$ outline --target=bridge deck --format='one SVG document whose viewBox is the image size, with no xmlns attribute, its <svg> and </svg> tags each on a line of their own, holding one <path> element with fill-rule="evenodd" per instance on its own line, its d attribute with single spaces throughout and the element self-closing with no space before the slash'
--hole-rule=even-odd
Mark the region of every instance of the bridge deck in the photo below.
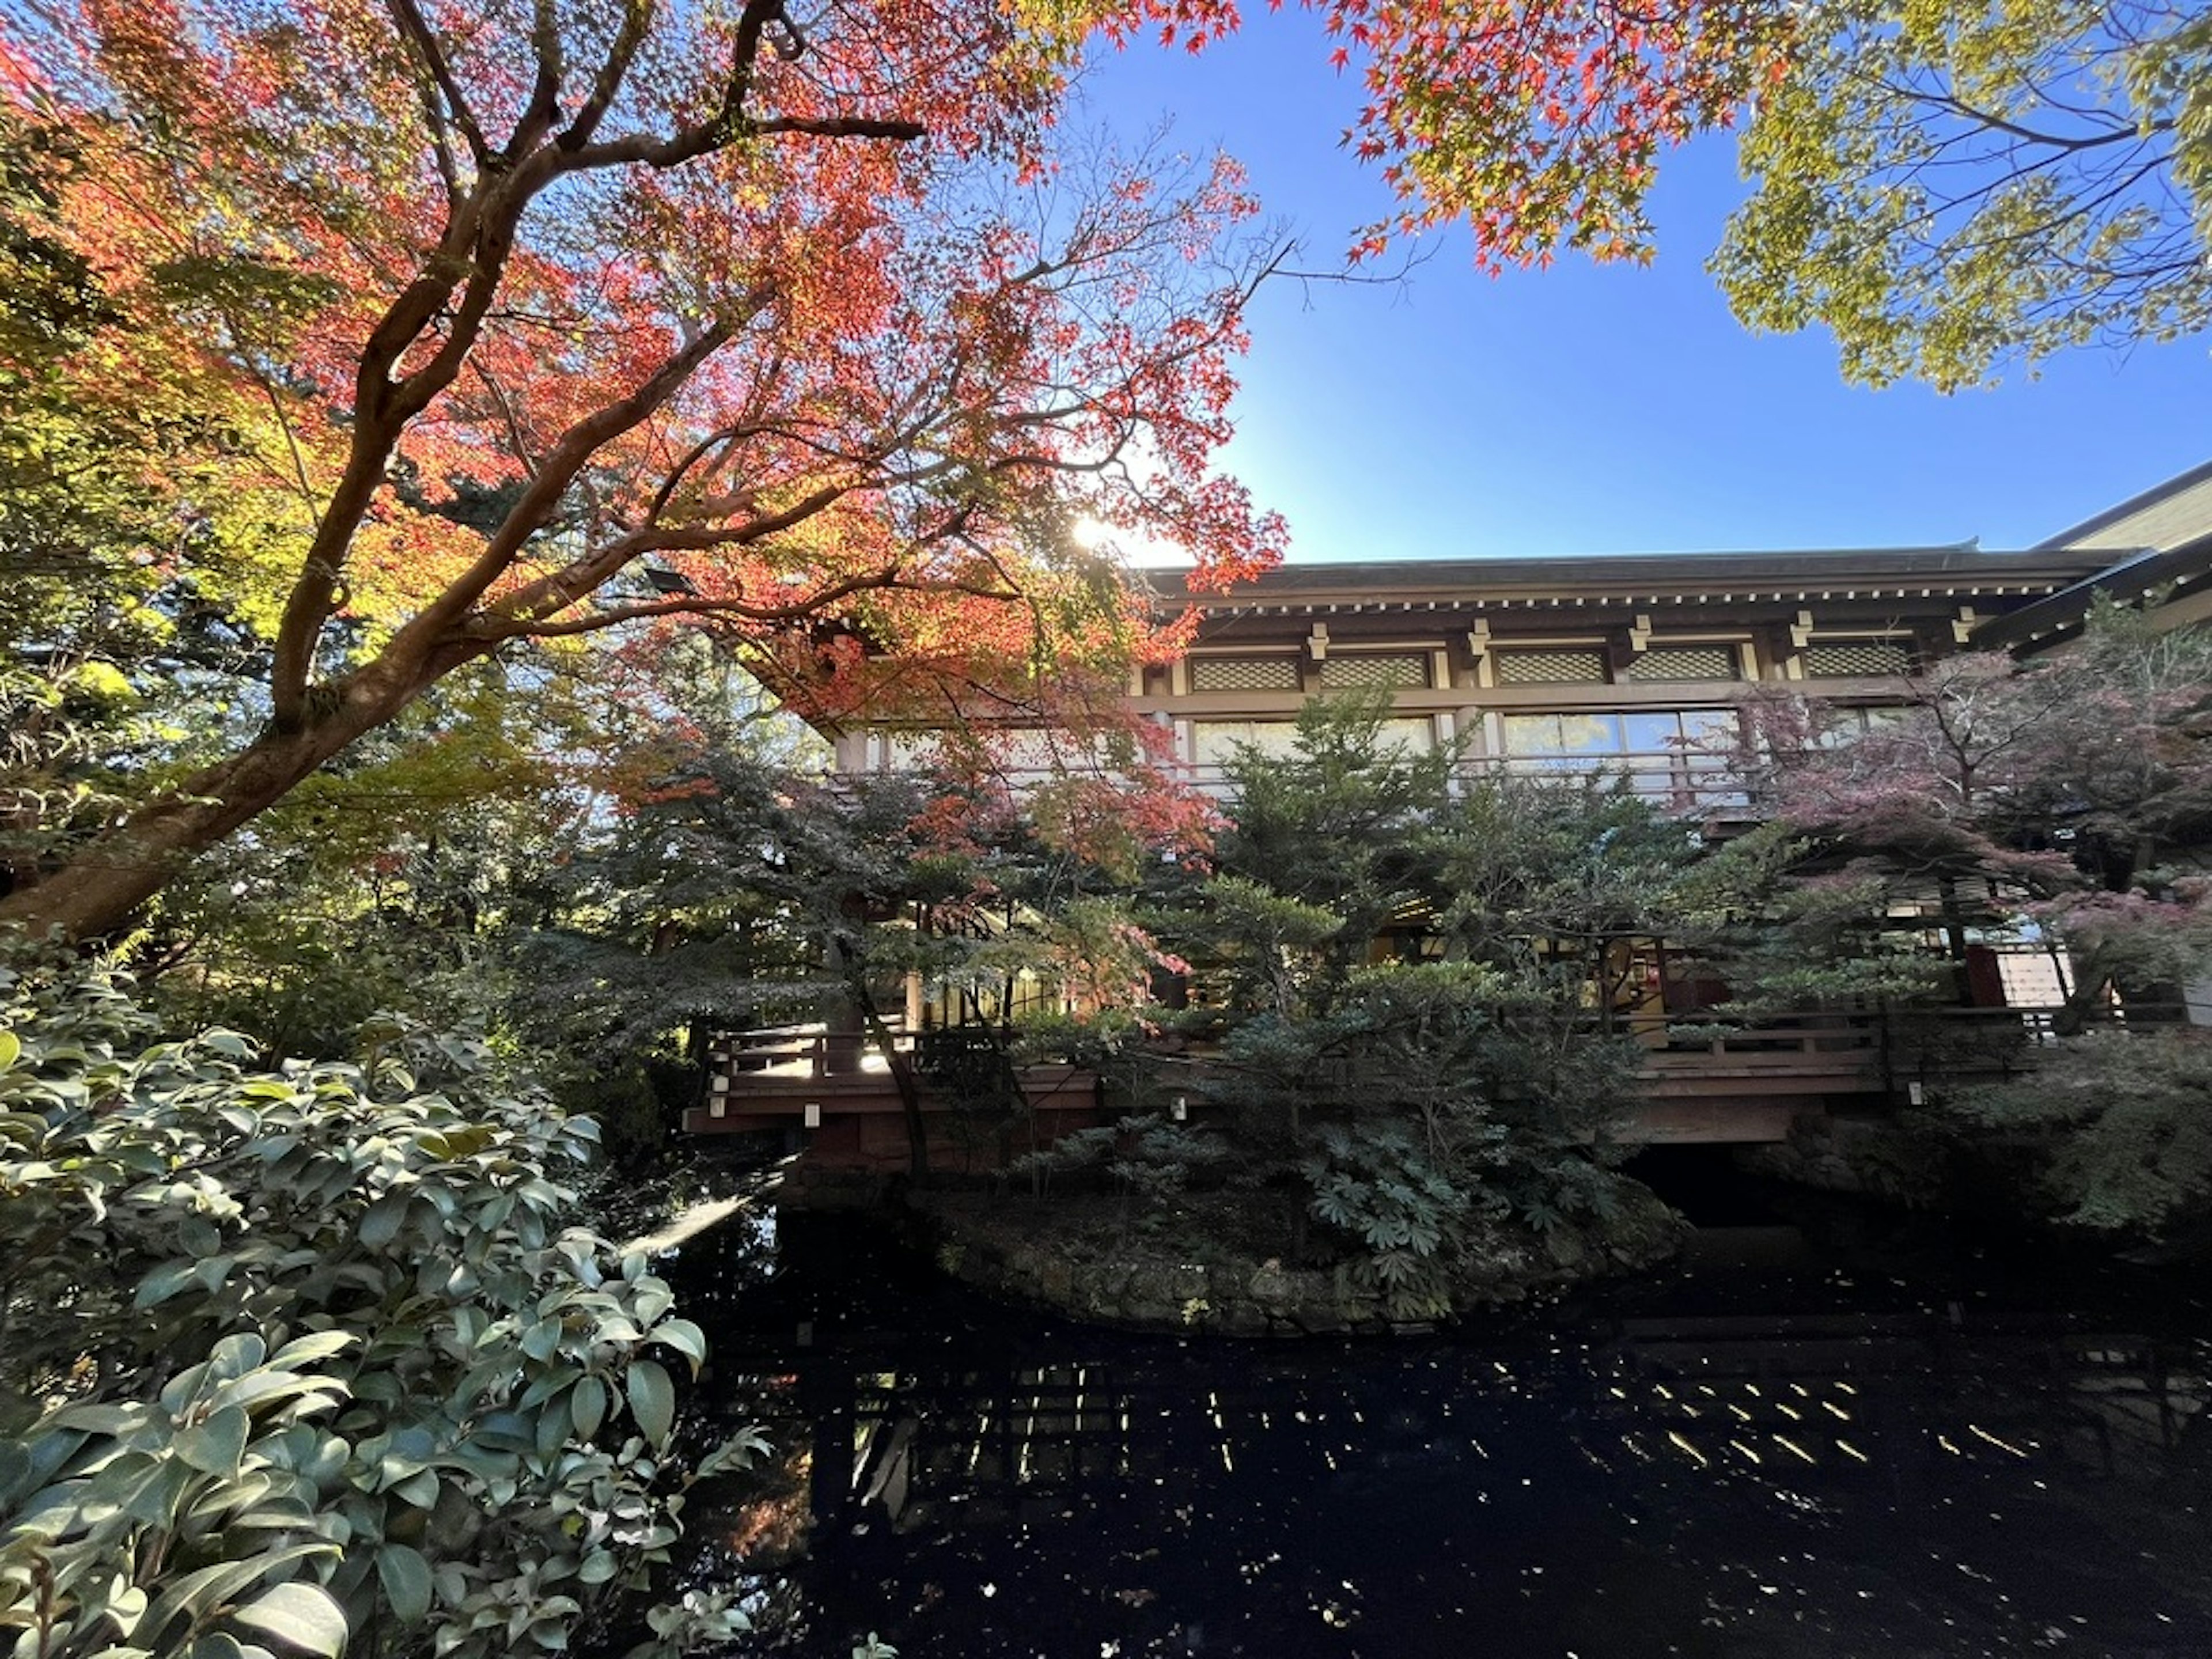
<svg viewBox="0 0 2212 1659">
<path fill-rule="evenodd" d="M 1946 1076 L 2001 1073 L 2049 1036 L 2049 1010 L 1996 1008 L 1949 1010 L 1905 1029 L 1863 1014 L 1814 1014 L 1772 1019 L 1753 1028 L 1711 1026 L 1704 1030 L 1646 1019 L 1631 1031 L 1648 1049 L 1638 1073 L 1642 1096 L 1632 1135 L 1656 1144 L 1753 1144 L 1785 1139 L 1794 1117 L 1837 1106 L 1865 1106 L 1903 1097 L 1911 1084 L 1932 1073 L 1940 1050 Z M 896 1164 L 907 1157 L 902 1098 L 884 1059 L 863 1052 L 857 1038 L 811 1027 L 720 1039 L 713 1048 L 702 1101 L 684 1115 L 687 1133 L 805 1129 L 811 1153 L 836 1161 Z M 1039 1121 L 1033 1132 L 1041 1143 L 1095 1119 L 1104 1108 L 1094 1075 L 1065 1065 L 1030 1066 L 1018 1073 L 1023 1093 Z M 954 1158 L 974 1158 L 1000 1130 L 968 1121 L 924 1091 L 933 1152 L 940 1139 Z M 913 1038 L 899 1032 L 897 1046 L 911 1054 Z"/>
</svg>

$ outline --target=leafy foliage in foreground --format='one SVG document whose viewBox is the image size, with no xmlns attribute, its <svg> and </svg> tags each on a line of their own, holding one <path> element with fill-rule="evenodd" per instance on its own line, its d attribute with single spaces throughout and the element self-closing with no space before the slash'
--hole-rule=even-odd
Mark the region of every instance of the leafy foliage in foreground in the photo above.
<svg viewBox="0 0 2212 1659">
<path fill-rule="evenodd" d="M 678 1393 L 666 1361 L 699 1364 L 704 1340 L 639 1256 L 562 1221 L 574 1194 L 547 1174 L 588 1156 L 596 1131 L 526 1089 L 495 1090 L 478 1048 L 452 1038 L 416 1048 L 449 1074 L 430 1091 L 395 1057 L 371 1066 L 291 1061 L 273 1073 L 246 1070 L 249 1043 L 221 1030 L 132 1053 L 143 1018 L 99 972 L 47 981 L 0 969 L 0 1248 L 11 1267 L 0 1329 L 0 1627 L 39 1659 L 184 1653 L 222 1659 L 267 1651 L 488 1656 L 557 1646 L 668 1553 L 690 1480 L 751 1450 L 741 1439 L 686 1473 L 670 1460 Z M 657 1653 L 740 1626 L 736 1610 L 702 1598 L 648 1614 Z"/>
</svg>

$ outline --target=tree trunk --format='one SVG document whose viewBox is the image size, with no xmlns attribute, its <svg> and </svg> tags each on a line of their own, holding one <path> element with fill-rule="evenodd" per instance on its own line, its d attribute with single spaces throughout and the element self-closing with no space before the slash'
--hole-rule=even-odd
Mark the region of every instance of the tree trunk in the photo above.
<svg viewBox="0 0 2212 1659">
<path fill-rule="evenodd" d="M 2104 1011 L 2102 1006 L 2107 987 L 2113 975 L 2105 951 L 2093 949 L 2087 957 L 2075 963 L 2075 985 L 2051 1023 L 2054 1034 L 2063 1038 L 2081 1035 Z"/>
<path fill-rule="evenodd" d="M 0 930 L 14 926 L 40 939 L 57 933 L 70 941 L 88 940 L 113 933 L 193 858 L 266 810 L 357 737 L 396 716 L 427 682 L 387 672 L 374 677 L 364 672 L 348 682 L 328 714 L 302 729 L 287 732 L 268 730 L 236 754 L 197 774 L 80 849 L 61 867 L 36 884 L 0 897 Z"/>
<path fill-rule="evenodd" d="M 862 974 L 855 973 L 848 977 L 848 994 L 883 1055 L 898 1092 L 909 1140 L 909 1175 L 916 1186 L 926 1185 L 929 1176 L 926 1122 L 922 1105 L 921 1083 L 910 1054 L 898 1049 L 896 1038 L 873 1002 Z"/>
</svg>

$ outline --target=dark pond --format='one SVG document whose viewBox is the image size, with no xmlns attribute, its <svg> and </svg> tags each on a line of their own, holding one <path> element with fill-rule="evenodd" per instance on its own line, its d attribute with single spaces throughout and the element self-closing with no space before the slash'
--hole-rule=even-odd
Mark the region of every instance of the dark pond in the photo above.
<svg viewBox="0 0 2212 1659">
<path fill-rule="evenodd" d="M 1136 1659 L 1136 1656 L 1366 1656 L 1368 1659 L 1643 1659 L 1643 1656 L 2212 1655 L 2212 1315 L 2196 1279 L 2081 1261 L 1844 1200 L 1751 1185 L 1680 1156 L 1654 1176 L 1704 1227 L 1677 1272 L 1428 1339 L 1247 1346 L 1107 1334 L 1005 1310 L 943 1282 L 851 1221 L 738 1222 L 688 1244 L 664 1267 L 713 1335 L 718 1360 L 706 1394 L 721 1424 L 764 1423 L 784 1453 L 752 1504 L 694 1519 L 701 1546 L 691 1577 L 757 1591 L 764 1629 L 750 1651 L 844 1658 L 873 1630 L 907 1659 Z"/>
</svg>

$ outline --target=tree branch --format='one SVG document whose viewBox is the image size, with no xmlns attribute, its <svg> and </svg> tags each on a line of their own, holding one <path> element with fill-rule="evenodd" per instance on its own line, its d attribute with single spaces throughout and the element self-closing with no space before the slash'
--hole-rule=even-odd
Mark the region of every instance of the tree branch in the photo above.
<svg viewBox="0 0 2212 1659">
<path fill-rule="evenodd" d="M 477 168 L 483 168 L 489 158 L 489 149 L 447 59 L 435 33 L 415 0 L 386 0 L 401 34 L 443 95 L 450 120 L 463 133 Z"/>
</svg>

